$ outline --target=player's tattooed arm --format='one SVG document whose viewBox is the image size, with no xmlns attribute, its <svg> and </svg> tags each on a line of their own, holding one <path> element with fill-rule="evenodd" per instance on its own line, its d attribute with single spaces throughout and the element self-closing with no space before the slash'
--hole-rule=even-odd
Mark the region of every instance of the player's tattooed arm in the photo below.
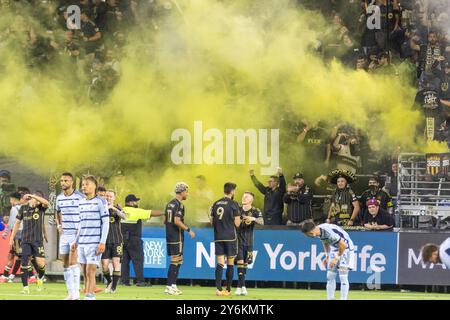
<svg viewBox="0 0 450 320">
<path fill-rule="evenodd" d="M 121 219 L 126 220 L 126 215 L 124 211 L 120 208 L 118 208 L 112 205 L 111 205 L 107 208 L 114 210 L 115 214 L 121 218 Z"/>
<path fill-rule="evenodd" d="M 256 219 L 254 220 L 256 224 L 263 225 L 264 225 L 264 221 L 263 217 L 256 217 L 258 218 L 254 218 Z"/>
</svg>

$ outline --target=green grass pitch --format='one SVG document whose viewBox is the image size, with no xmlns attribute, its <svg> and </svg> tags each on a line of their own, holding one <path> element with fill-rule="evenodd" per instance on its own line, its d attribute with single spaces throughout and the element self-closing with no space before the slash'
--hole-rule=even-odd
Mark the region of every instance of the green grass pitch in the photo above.
<svg viewBox="0 0 450 320">
<path fill-rule="evenodd" d="M 98 300 L 161 300 L 165 299 L 178 300 L 209 300 L 213 299 L 222 300 L 275 300 L 279 299 L 286 300 L 323 300 L 327 297 L 325 290 L 286 289 L 274 288 L 268 289 L 257 288 L 259 289 L 248 288 L 249 295 L 245 297 L 236 296 L 226 297 L 215 297 L 215 288 L 211 287 L 189 286 L 178 286 L 184 293 L 180 296 L 169 296 L 164 294 L 164 286 L 159 285 L 150 287 L 130 287 L 118 286 L 116 293 L 112 294 L 98 293 L 96 296 Z M 30 285 L 30 295 L 25 295 L 20 293 L 22 286 L 20 283 L 0 283 L 0 300 L 61 300 L 65 298 L 66 294 L 65 283 L 44 283 L 44 291 L 38 292 L 35 284 Z M 450 300 L 450 294 L 436 293 L 429 293 L 378 291 L 370 291 L 352 290 L 349 295 L 349 300 Z M 336 298 L 339 299 L 339 289 L 336 293 Z M 98 287 L 105 288 L 103 285 Z"/>
</svg>

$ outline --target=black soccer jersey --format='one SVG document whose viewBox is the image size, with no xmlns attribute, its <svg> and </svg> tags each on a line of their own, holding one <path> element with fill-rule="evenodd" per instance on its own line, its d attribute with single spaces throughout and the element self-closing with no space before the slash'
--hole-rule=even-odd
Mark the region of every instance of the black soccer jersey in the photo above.
<svg viewBox="0 0 450 320">
<path fill-rule="evenodd" d="M 43 234 L 44 216 L 46 209 L 41 205 L 33 208 L 28 205 L 22 205 L 17 216 L 17 219 L 21 220 L 23 224 L 22 237 L 22 243 L 43 242 Z"/>
<path fill-rule="evenodd" d="M 233 241 L 237 239 L 236 226 L 235 228 L 234 219 L 235 217 L 240 216 L 239 206 L 237 202 L 229 198 L 225 197 L 215 202 L 211 208 L 211 215 L 214 229 L 214 233 L 215 241 Z"/>
<path fill-rule="evenodd" d="M 109 209 L 109 217 L 110 225 L 108 235 L 107 237 L 106 244 L 114 244 L 123 243 L 123 237 L 121 231 L 121 217 L 117 215 L 117 213 L 114 209 Z M 120 210 L 122 209 L 118 206 L 114 206 L 118 209 Z"/>
<path fill-rule="evenodd" d="M 253 246 L 253 234 L 255 223 L 253 220 L 250 224 L 246 224 L 243 219 L 240 226 L 238 229 L 238 240 L 240 245 L 251 247 Z M 253 217 L 258 219 L 259 218 L 263 218 L 262 212 L 258 209 L 253 207 L 249 210 L 245 211 L 241 206 L 240 211 L 242 217 L 247 216 Z"/>
<path fill-rule="evenodd" d="M 178 243 L 184 239 L 184 231 L 179 228 L 174 222 L 176 217 L 180 218 L 181 222 L 184 222 L 185 210 L 184 206 L 178 199 L 174 198 L 174 199 L 170 201 L 167 205 L 165 209 L 165 217 L 166 235 L 166 239 L 167 243 Z"/>
</svg>

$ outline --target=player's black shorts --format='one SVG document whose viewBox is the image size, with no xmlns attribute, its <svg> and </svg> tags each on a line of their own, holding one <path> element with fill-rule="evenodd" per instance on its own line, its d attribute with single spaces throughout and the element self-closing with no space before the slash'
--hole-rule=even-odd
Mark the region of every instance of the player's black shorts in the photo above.
<svg viewBox="0 0 450 320">
<path fill-rule="evenodd" d="M 22 255 L 24 257 L 33 257 L 31 256 L 37 257 L 44 258 L 45 256 L 44 246 L 42 241 L 38 241 L 36 242 L 31 242 L 33 243 L 27 242 L 23 242 L 21 243 Z"/>
<path fill-rule="evenodd" d="M 243 260 L 245 264 L 247 261 L 249 249 L 250 248 L 246 245 L 239 243 L 238 248 L 238 249 L 236 260 L 238 260 L 236 261 Z"/>
<path fill-rule="evenodd" d="M 20 239 L 16 239 L 14 240 L 14 244 L 13 246 L 9 252 L 9 253 L 18 257 L 20 257 L 22 254 L 21 244 L 21 240 Z"/>
<path fill-rule="evenodd" d="M 102 255 L 101 259 L 110 259 L 114 258 L 121 257 L 123 253 L 123 244 L 121 243 L 106 243 L 105 248 L 105 250 Z"/>
<path fill-rule="evenodd" d="M 228 257 L 235 257 L 237 254 L 238 249 L 237 246 L 237 240 L 233 241 L 225 241 L 215 242 L 215 255 L 224 255 Z"/>
<path fill-rule="evenodd" d="M 180 242 L 170 242 L 172 243 L 167 242 L 167 251 L 169 256 L 173 256 L 182 255 L 183 253 L 183 248 L 184 242 L 182 241 L 178 241 Z"/>
</svg>

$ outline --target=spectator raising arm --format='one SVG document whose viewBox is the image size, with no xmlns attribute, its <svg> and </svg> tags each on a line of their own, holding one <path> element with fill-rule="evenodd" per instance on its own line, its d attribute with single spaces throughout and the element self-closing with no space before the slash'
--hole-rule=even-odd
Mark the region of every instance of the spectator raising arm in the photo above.
<svg viewBox="0 0 450 320">
<path fill-rule="evenodd" d="M 261 193 L 265 195 L 267 191 L 266 187 L 257 179 L 254 173 L 254 169 L 250 169 L 250 171 L 249 171 L 252 181 L 256 187 Z"/>
<path fill-rule="evenodd" d="M 277 170 L 277 172 L 279 176 L 279 187 L 280 191 L 282 194 L 286 193 L 286 181 L 282 171 L 282 168 L 279 167 Z"/>
</svg>

